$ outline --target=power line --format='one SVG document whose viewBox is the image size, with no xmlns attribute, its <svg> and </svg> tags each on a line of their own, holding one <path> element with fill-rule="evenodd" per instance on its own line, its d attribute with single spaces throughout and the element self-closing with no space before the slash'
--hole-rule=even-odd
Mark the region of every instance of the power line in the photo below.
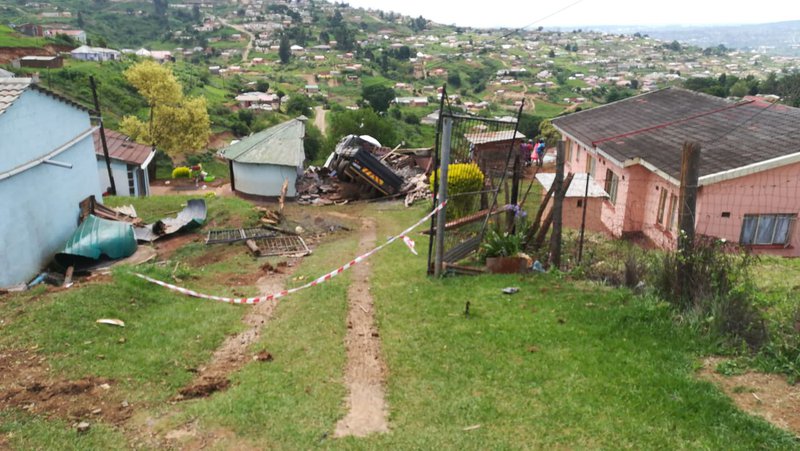
<svg viewBox="0 0 800 451">
<path fill-rule="evenodd" d="M 522 27 L 517 28 L 499 37 L 489 41 L 484 44 L 491 44 L 499 40 L 504 39 L 509 36 L 525 29 L 554 16 L 584 1 L 585 0 L 578 0 L 567 5 L 556 11 L 550 14 L 543 17 L 539 18 L 532 22 Z"/>
</svg>

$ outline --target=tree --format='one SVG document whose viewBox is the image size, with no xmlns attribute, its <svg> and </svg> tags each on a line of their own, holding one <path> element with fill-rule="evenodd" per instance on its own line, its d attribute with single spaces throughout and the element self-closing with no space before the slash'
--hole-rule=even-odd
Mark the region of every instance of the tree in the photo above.
<svg viewBox="0 0 800 451">
<path fill-rule="evenodd" d="M 305 156 L 307 160 L 313 161 L 318 158 L 322 149 L 323 141 L 323 137 L 320 130 L 308 120 L 305 125 L 305 135 L 303 143 Z"/>
<path fill-rule="evenodd" d="M 548 57 L 551 58 L 555 58 L 555 53 L 553 49 L 551 49 L 548 54 Z"/>
<path fill-rule="evenodd" d="M 729 94 L 732 96 L 737 97 L 743 97 L 748 95 L 750 88 L 745 80 L 741 79 L 731 86 Z"/>
<path fill-rule="evenodd" d="M 319 41 L 323 44 L 328 44 L 330 41 L 330 36 L 327 31 L 324 30 L 320 32 L 319 37 Z"/>
<path fill-rule="evenodd" d="M 327 148 L 333 149 L 338 141 L 344 136 L 351 134 L 363 135 L 364 134 L 371 136 L 378 140 L 384 146 L 393 146 L 397 144 L 397 138 L 395 127 L 390 119 L 384 118 L 380 116 L 375 112 L 369 109 L 354 110 L 356 111 L 347 110 L 329 113 L 328 142 Z"/>
<path fill-rule="evenodd" d="M 288 37 L 282 36 L 280 40 L 279 49 L 279 57 L 282 64 L 286 64 L 290 61 L 291 57 L 291 51 L 289 42 Z"/>
<path fill-rule="evenodd" d="M 311 114 L 311 108 L 312 104 L 309 98 L 301 94 L 293 95 L 286 103 L 286 111 L 288 114 L 310 116 Z"/>
<path fill-rule="evenodd" d="M 124 73 L 125 78 L 146 100 L 150 108 L 150 118 L 145 121 L 133 116 L 125 116 L 119 125 L 122 131 L 138 142 L 156 145 L 170 156 L 199 150 L 206 146 L 210 133 L 210 122 L 205 97 L 185 97 L 182 92 L 182 88 L 169 67 L 160 65 L 152 61 L 145 61 L 130 67 Z"/>
<path fill-rule="evenodd" d="M 269 89 L 270 85 L 268 81 L 261 79 L 263 80 L 258 80 L 256 83 L 256 87 L 257 91 L 266 93 Z"/>
<path fill-rule="evenodd" d="M 85 26 L 85 22 L 81 11 L 78 11 L 77 16 L 77 25 L 81 28 L 83 28 Z"/>
<path fill-rule="evenodd" d="M 380 84 L 372 84 L 374 85 L 365 86 L 362 90 L 362 96 L 364 100 L 368 102 L 372 109 L 378 112 L 383 112 L 387 111 L 391 102 L 395 99 L 396 95 L 394 89 Z"/>
<path fill-rule="evenodd" d="M 447 79 L 447 83 L 451 86 L 455 88 L 459 88 L 460 87 L 462 82 L 461 79 L 460 74 L 457 72 L 453 72 L 448 75 Z"/>
<path fill-rule="evenodd" d="M 544 138 L 547 145 L 549 147 L 555 146 L 561 139 L 561 135 L 555 127 L 554 127 L 549 119 L 540 122 L 539 127 L 539 135 Z"/>
</svg>

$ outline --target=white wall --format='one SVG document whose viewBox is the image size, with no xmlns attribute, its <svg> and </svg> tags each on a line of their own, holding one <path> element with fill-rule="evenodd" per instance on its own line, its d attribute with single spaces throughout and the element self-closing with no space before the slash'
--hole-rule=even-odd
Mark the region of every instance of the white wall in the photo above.
<svg viewBox="0 0 800 451">
<path fill-rule="evenodd" d="M 287 193 L 287 197 L 295 197 L 296 193 L 295 184 L 297 176 L 297 168 L 293 167 L 261 164 L 240 163 L 233 161 L 233 170 L 234 182 L 236 191 L 248 194 L 275 197 L 280 196 L 282 185 L 285 179 L 289 181 Z"/>
</svg>

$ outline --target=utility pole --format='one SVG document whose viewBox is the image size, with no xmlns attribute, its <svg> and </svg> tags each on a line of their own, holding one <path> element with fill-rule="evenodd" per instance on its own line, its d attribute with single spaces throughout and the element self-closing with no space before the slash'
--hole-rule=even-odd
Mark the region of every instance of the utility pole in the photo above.
<svg viewBox="0 0 800 451">
<path fill-rule="evenodd" d="M 693 268 L 693 264 L 691 260 L 695 236 L 695 217 L 699 177 L 699 171 L 701 152 L 700 144 L 686 141 L 683 146 L 682 153 L 679 203 L 681 207 L 679 219 L 680 231 L 678 241 L 678 293 L 682 303 L 691 302 L 693 294 L 690 290 Z"/>
<path fill-rule="evenodd" d="M 439 185 L 438 201 L 440 206 L 447 201 L 447 191 L 448 169 L 450 159 L 451 143 L 451 137 L 453 121 L 452 117 L 444 116 L 443 121 L 442 148 Z M 435 251 L 434 276 L 439 278 L 442 274 L 443 266 L 444 242 L 446 219 L 446 206 L 438 211 L 436 217 L 436 232 Z"/>
<path fill-rule="evenodd" d="M 549 261 L 550 267 L 554 267 L 560 270 L 562 241 L 562 211 L 563 201 L 566 194 L 566 189 L 563 185 L 565 160 L 564 155 L 564 142 L 560 140 L 557 144 L 556 167 L 556 172 L 554 181 L 555 193 L 553 208 L 553 228 L 550 241 L 550 252 Z"/>
<path fill-rule="evenodd" d="M 116 195 L 117 193 L 116 186 L 111 167 L 104 127 L 100 105 L 98 98 L 95 81 L 93 76 L 90 76 L 89 79 L 92 92 L 95 111 L 98 116 L 100 136 L 110 183 L 110 195 Z"/>
</svg>

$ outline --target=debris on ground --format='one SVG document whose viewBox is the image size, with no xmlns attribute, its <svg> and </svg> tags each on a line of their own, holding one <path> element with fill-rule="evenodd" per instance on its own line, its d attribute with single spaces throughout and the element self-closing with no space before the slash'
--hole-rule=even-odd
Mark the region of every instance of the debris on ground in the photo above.
<svg viewBox="0 0 800 451">
<path fill-rule="evenodd" d="M 101 324 L 113 325 L 121 327 L 125 327 L 125 323 L 122 320 L 116 319 L 103 318 L 101 319 L 96 320 L 96 323 Z"/>
<path fill-rule="evenodd" d="M 230 381 L 226 378 L 219 377 L 216 377 L 203 380 L 189 387 L 180 390 L 179 400 L 207 397 L 217 391 L 225 390 L 230 385 Z"/>
<path fill-rule="evenodd" d="M 520 289 L 517 287 L 505 287 L 507 288 L 503 288 L 502 291 L 505 294 L 509 294 L 509 295 L 517 293 Z"/>
<path fill-rule="evenodd" d="M 135 253 L 137 245 L 132 224 L 127 222 L 103 219 L 97 217 L 90 213 L 79 226 L 60 252 L 56 254 L 55 259 L 58 264 L 66 268 L 70 266 L 83 267 L 89 266 L 103 256 L 113 260 L 128 257 Z"/>
<path fill-rule="evenodd" d="M 91 195 L 79 203 L 80 213 L 80 221 L 82 222 L 90 215 L 107 220 L 128 222 L 137 225 L 142 223 L 141 218 L 138 218 L 135 210 L 132 205 L 114 208 L 110 208 L 98 203 L 94 195 Z"/>
<path fill-rule="evenodd" d="M 267 351 L 263 350 L 254 356 L 254 360 L 260 361 L 263 362 L 268 362 L 273 361 L 273 357 L 272 354 Z"/>
<path fill-rule="evenodd" d="M 338 205 L 351 201 L 406 195 L 406 206 L 411 205 L 414 201 L 428 198 L 430 194 L 426 174 L 430 172 L 431 156 L 431 149 L 390 149 L 382 146 L 373 138 L 366 135 L 350 135 L 345 137 L 337 144 L 336 149 L 328 158 L 323 167 L 310 166 L 297 183 L 298 203 L 317 206 Z"/>
<path fill-rule="evenodd" d="M 140 241 L 152 242 L 164 236 L 172 234 L 185 229 L 189 229 L 200 226 L 205 222 L 207 215 L 207 207 L 204 199 L 190 199 L 184 209 L 180 211 L 176 217 L 163 219 L 148 225 L 134 228 L 136 239 Z"/>
<path fill-rule="evenodd" d="M 83 433 L 87 432 L 90 428 L 90 423 L 85 421 L 81 422 L 76 425 L 76 429 L 78 433 Z"/>
</svg>

